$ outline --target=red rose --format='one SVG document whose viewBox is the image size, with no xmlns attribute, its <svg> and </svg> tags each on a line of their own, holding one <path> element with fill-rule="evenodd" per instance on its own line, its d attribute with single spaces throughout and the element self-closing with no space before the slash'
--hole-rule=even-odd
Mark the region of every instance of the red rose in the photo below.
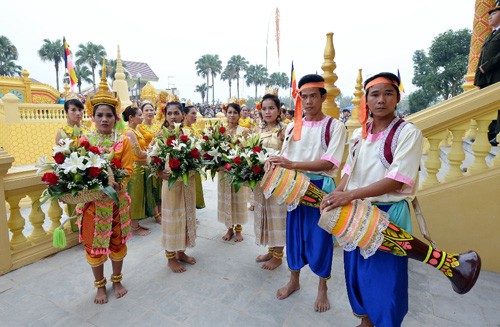
<svg viewBox="0 0 500 327">
<path fill-rule="evenodd" d="M 208 141 L 209 139 L 210 138 L 206 135 L 204 135 L 203 138 L 204 140 Z"/>
<path fill-rule="evenodd" d="M 171 136 L 167 141 L 167 145 L 170 146 L 172 146 L 173 141 L 175 140 L 175 136 Z"/>
<path fill-rule="evenodd" d="M 48 184 L 46 185 L 52 186 L 58 183 L 59 178 L 55 173 L 51 172 L 47 172 L 42 176 L 41 180 L 46 183 Z"/>
<path fill-rule="evenodd" d="M 61 152 L 57 152 L 59 153 L 56 153 L 53 157 L 56 163 L 58 164 L 62 164 L 65 160 L 65 156 Z"/>
<path fill-rule="evenodd" d="M 226 163 L 224 167 L 227 171 L 230 171 L 232 168 L 231 164 L 227 163 Z"/>
<path fill-rule="evenodd" d="M 180 138 L 181 141 L 185 143 L 188 142 L 189 138 L 187 135 L 181 135 Z"/>
<path fill-rule="evenodd" d="M 83 138 L 82 137 L 79 141 L 79 145 L 86 148 L 87 150 L 90 146 L 90 145 L 89 141 Z"/>
<path fill-rule="evenodd" d="M 222 126 L 219 128 L 219 132 L 223 134 L 224 133 L 226 132 L 226 128 Z"/>
<path fill-rule="evenodd" d="M 161 164 L 162 161 L 159 157 L 155 156 L 153 158 L 152 156 L 153 162 L 153 163 L 159 165 L 157 164 Z"/>
<path fill-rule="evenodd" d="M 101 153 L 99 149 L 97 148 L 99 147 L 93 146 L 89 146 L 88 149 L 88 151 L 93 152 L 95 154 L 100 155 Z"/>
<path fill-rule="evenodd" d="M 89 176 L 92 178 L 94 178 L 100 175 L 102 171 L 103 170 L 97 167 L 90 167 L 89 170 Z"/>
<path fill-rule="evenodd" d="M 114 168 L 119 169 L 121 168 L 121 162 L 120 160 L 115 158 L 116 159 L 112 159 L 110 163 L 111 163 L 111 164 Z"/>
<path fill-rule="evenodd" d="M 256 153 L 257 153 L 261 152 L 262 148 L 260 146 L 256 146 L 253 148 L 253 152 Z"/>
<path fill-rule="evenodd" d="M 240 165 L 241 163 L 242 162 L 240 157 L 238 156 L 239 157 L 235 157 L 233 160 L 236 165 Z"/>
<path fill-rule="evenodd" d="M 173 158 L 169 160 L 169 166 L 171 169 L 175 169 L 181 166 L 179 165 L 181 164 L 179 160 L 175 158 Z"/>
<path fill-rule="evenodd" d="M 190 152 L 190 156 L 194 159 L 200 159 L 200 154 L 199 150 L 195 148 L 196 149 L 191 150 Z"/>
<path fill-rule="evenodd" d="M 259 166 L 254 166 L 253 168 L 253 172 L 256 176 L 257 175 L 262 171 L 262 168 Z"/>
<path fill-rule="evenodd" d="M 206 153 L 203 155 L 204 159 L 209 160 L 213 159 L 213 157 L 207 153 Z"/>
</svg>

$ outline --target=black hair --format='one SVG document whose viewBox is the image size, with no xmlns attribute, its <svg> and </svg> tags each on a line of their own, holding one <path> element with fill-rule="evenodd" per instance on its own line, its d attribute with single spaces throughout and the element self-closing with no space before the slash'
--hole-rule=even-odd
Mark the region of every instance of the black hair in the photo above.
<svg viewBox="0 0 500 327">
<path fill-rule="evenodd" d="M 281 102 L 277 96 L 273 94 L 265 94 L 262 99 L 261 103 L 262 103 L 266 100 L 272 100 L 275 104 L 276 108 L 277 107 L 279 111 L 281 107 Z"/>
<path fill-rule="evenodd" d="M 287 113 L 293 116 L 294 114 L 294 110 L 287 110 Z"/>
<path fill-rule="evenodd" d="M 138 107 L 132 106 L 127 106 L 124 111 L 123 114 L 123 118 L 125 122 L 128 122 L 130 118 L 130 116 L 134 117 L 137 113 L 139 109 Z"/>
<path fill-rule="evenodd" d="M 182 110 L 184 113 L 185 114 L 187 115 L 190 111 L 192 108 L 196 108 L 192 105 L 187 106 L 183 105 L 183 109 Z"/>
<path fill-rule="evenodd" d="M 173 106 L 178 108 L 181 113 L 184 113 L 183 109 L 183 105 L 179 102 L 168 102 L 165 107 L 164 109 L 165 117 L 164 123 L 161 125 L 167 128 L 169 127 L 169 124 L 167 118 L 167 111 L 169 106 Z"/>
<path fill-rule="evenodd" d="M 239 115 L 240 113 L 241 115 L 241 108 L 239 104 L 235 103 L 229 103 L 227 106 L 226 113 L 230 107 L 231 107 L 237 111 Z"/>
<path fill-rule="evenodd" d="M 115 106 L 109 105 L 111 104 L 102 103 L 100 104 L 98 104 L 93 107 L 93 117 L 95 117 L 95 113 L 97 109 L 101 106 L 106 106 L 111 109 L 113 114 L 115 118 L 115 120 L 118 120 L 118 115 L 117 115 Z"/>
<path fill-rule="evenodd" d="M 140 107 L 143 112 L 145 106 L 147 105 L 151 105 L 156 112 L 156 108 L 152 103 L 148 102 L 144 102 L 141 106 L 142 107 Z"/>
<path fill-rule="evenodd" d="M 324 78 L 320 75 L 316 74 L 309 74 L 302 77 L 299 82 L 298 86 L 299 90 L 304 84 L 318 82 L 324 82 Z M 322 96 L 327 93 L 327 92 L 325 88 L 319 88 L 320 94 Z"/>
<path fill-rule="evenodd" d="M 366 85 L 373 80 L 377 78 L 382 77 L 386 78 L 397 84 L 397 87 L 396 85 L 392 85 L 396 91 L 399 99 L 400 95 L 400 89 L 399 91 L 400 80 L 395 74 L 388 72 L 382 72 L 372 76 L 366 80 L 365 81 L 362 88 L 366 88 Z M 369 90 L 365 90 L 367 95 Z"/>
<path fill-rule="evenodd" d="M 66 101 L 65 101 L 64 105 L 64 109 L 67 114 L 69 110 L 69 106 L 72 105 L 76 106 L 78 108 L 83 110 L 84 109 L 84 105 L 83 104 L 80 100 L 76 99 L 70 99 Z"/>
</svg>

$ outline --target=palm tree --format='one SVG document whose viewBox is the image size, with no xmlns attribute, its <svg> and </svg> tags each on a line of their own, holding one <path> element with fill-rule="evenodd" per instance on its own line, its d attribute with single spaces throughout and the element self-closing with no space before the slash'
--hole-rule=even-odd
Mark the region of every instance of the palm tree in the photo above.
<svg viewBox="0 0 500 327">
<path fill-rule="evenodd" d="M 59 65 L 63 59 L 64 53 L 64 48 L 61 40 L 59 39 L 52 41 L 48 39 L 43 40 L 44 43 L 40 49 L 38 50 L 38 54 L 40 58 L 43 62 L 50 61 L 54 63 L 56 74 L 56 87 L 59 91 L 59 79 L 58 75 L 59 71 Z"/>
<path fill-rule="evenodd" d="M 217 74 L 221 73 L 222 69 L 222 63 L 220 59 L 219 60 L 219 55 L 212 55 L 210 59 L 210 70 L 212 78 L 212 86 L 211 84 L 212 92 L 212 105 L 214 105 L 214 79 Z"/>
<path fill-rule="evenodd" d="M 251 65 L 247 68 L 245 77 L 247 86 L 254 85 L 255 85 L 255 97 L 257 100 L 257 87 L 260 85 L 266 85 L 268 80 L 268 75 L 267 68 L 260 64 L 258 65 Z"/>
<path fill-rule="evenodd" d="M 232 82 L 236 77 L 236 73 L 233 67 L 228 63 L 224 70 L 221 74 L 221 80 L 226 81 L 227 79 L 229 86 L 229 98 L 233 97 L 232 96 L 231 94 Z"/>
<path fill-rule="evenodd" d="M 207 91 L 207 86 L 204 82 L 203 84 L 197 85 L 195 89 L 195 92 L 201 93 L 200 94 L 202 98 L 202 103 L 206 102 L 205 101 L 205 95 Z"/>
<path fill-rule="evenodd" d="M 13 76 L 21 74 L 22 68 L 21 66 L 17 65 L 14 61 L 18 59 L 18 52 L 16 47 L 12 44 L 8 38 L 4 36 L 0 36 L 0 75 Z"/>
<path fill-rule="evenodd" d="M 245 58 L 240 55 L 234 55 L 229 59 L 228 63 L 228 67 L 229 65 L 234 69 L 235 73 L 235 78 L 237 82 L 237 96 L 238 100 L 240 98 L 239 91 L 239 87 L 240 71 L 246 70 L 248 66 L 248 62 Z"/>
<path fill-rule="evenodd" d="M 201 57 L 195 62 L 197 74 L 199 76 L 203 76 L 201 77 L 206 78 L 206 82 L 205 86 L 208 87 L 209 83 L 210 69 L 210 55 L 206 54 Z M 208 93 L 207 95 L 207 105 L 209 101 L 208 97 Z"/>
<path fill-rule="evenodd" d="M 91 42 L 87 42 L 87 45 L 79 44 L 79 49 L 76 53 L 77 58 L 76 63 L 78 65 L 82 65 L 87 64 L 90 66 L 92 73 L 92 82 L 94 89 L 96 89 L 95 78 L 95 69 L 97 65 L 102 63 L 103 58 L 105 58 L 107 54 L 103 46 L 101 45 L 95 44 Z"/>
<path fill-rule="evenodd" d="M 88 83 L 92 83 L 91 74 L 92 74 L 88 67 L 84 65 L 76 65 L 75 68 L 75 72 L 78 80 L 77 84 L 80 95 L 81 93 L 81 89 L 82 81 L 84 81 Z"/>
<path fill-rule="evenodd" d="M 289 79 L 286 73 L 282 72 L 275 72 L 270 75 L 269 78 L 267 86 L 271 86 L 275 85 L 280 87 L 281 88 L 285 89 L 289 88 Z"/>
</svg>

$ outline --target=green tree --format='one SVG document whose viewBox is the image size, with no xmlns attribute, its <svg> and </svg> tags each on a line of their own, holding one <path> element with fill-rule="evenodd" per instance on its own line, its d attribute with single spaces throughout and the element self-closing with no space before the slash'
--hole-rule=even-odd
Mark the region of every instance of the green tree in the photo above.
<svg viewBox="0 0 500 327">
<path fill-rule="evenodd" d="M 254 85 L 255 85 L 255 98 L 257 98 L 257 89 L 259 85 L 266 85 L 266 84 L 268 80 L 268 73 L 267 68 L 260 64 L 258 65 L 252 65 L 248 66 L 245 77 L 247 86 Z"/>
<path fill-rule="evenodd" d="M 229 59 L 228 63 L 233 69 L 235 72 L 235 78 L 237 82 L 237 97 L 239 100 L 240 96 L 239 90 L 240 90 L 239 84 L 240 80 L 240 72 L 246 70 L 249 64 L 247 60 L 243 57 L 240 55 L 234 55 Z"/>
<path fill-rule="evenodd" d="M 197 75 L 206 78 L 206 85 L 207 89 L 210 84 L 209 82 L 209 78 L 211 73 L 210 67 L 211 59 L 211 55 L 206 54 L 202 56 L 195 62 L 196 67 Z M 207 94 L 207 105 L 209 101 L 208 94 L 207 92 Z"/>
<path fill-rule="evenodd" d="M 275 72 L 270 75 L 268 81 L 267 86 L 274 86 L 274 85 L 278 86 L 283 89 L 288 89 L 290 81 L 286 73 L 282 72 Z"/>
<path fill-rule="evenodd" d="M 345 96 L 341 93 L 335 100 L 338 105 L 341 109 L 351 106 L 353 98 L 353 96 Z"/>
<path fill-rule="evenodd" d="M 84 65 L 76 65 L 75 68 L 75 73 L 77 77 L 78 81 L 77 84 L 79 92 L 81 95 L 81 90 L 82 82 L 84 81 L 90 84 L 92 83 L 91 74 L 92 76 L 92 74 L 88 67 Z"/>
<path fill-rule="evenodd" d="M 204 82 L 203 84 L 197 85 L 195 89 L 195 92 L 201 93 L 200 94 L 202 98 L 202 103 L 206 102 L 205 101 L 205 96 L 207 92 L 207 86 Z"/>
<path fill-rule="evenodd" d="M 102 60 L 106 57 L 107 53 L 102 45 L 91 43 L 93 42 L 87 42 L 87 44 L 79 44 L 79 49 L 76 53 L 77 60 L 75 64 L 80 65 L 88 64 L 92 72 L 92 80 L 93 88 L 96 89 L 95 76 L 95 70 L 98 65 L 102 64 Z"/>
<path fill-rule="evenodd" d="M 212 78 L 212 83 L 211 87 L 212 89 L 212 105 L 214 105 L 215 104 L 214 99 L 214 82 L 215 76 L 217 76 L 222 70 L 222 63 L 220 59 L 219 60 L 219 55 L 212 55 L 209 62 L 210 64 L 210 70 Z"/>
<path fill-rule="evenodd" d="M 56 87 L 59 91 L 59 76 L 58 78 L 59 70 L 59 65 L 64 58 L 64 49 L 62 41 L 59 39 L 52 41 L 48 39 L 44 39 L 42 47 L 38 50 L 38 54 L 40 58 L 43 62 L 49 61 L 54 63 L 56 74 Z"/>
<path fill-rule="evenodd" d="M 231 91 L 232 86 L 232 82 L 235 78 L 236 80 L 236 73 L 234 69 L 235 68 L 228 64 L 222 72 L 221 75 L 221 80 L 226 81 L 228 81 L 229 89 L 229 98 L 233 97 L 232 96 Z"/>
<path fill-rule="evenodd" d="M 438 35 L 433 41 L 430 47 L 427 55 L 424 50 L 416 50 L 413 56 L 414 65 L 414 76 L 411 83 L 420 88 L 418 93 L 409 97 L 410 105 L 412 112 L 418 111 L 439 100 L 446 100 L 463 92 L 461 85 L 465 82 L 464 77 L 467 71 L 468 59 L 471 36 L 471 31 L 467 29 L 463 29 L 455 31 L 449 30 Z"/>
<path fill-rule="evenodd" d="M 22 67 L 16 64 L 14 60 L 17 60 L 19 55 L 17 49 L 11 42 L 8 38 L 4 36 L 0 36 L 0 75 L 12 76 L 21 75 Z"/>
</svg>

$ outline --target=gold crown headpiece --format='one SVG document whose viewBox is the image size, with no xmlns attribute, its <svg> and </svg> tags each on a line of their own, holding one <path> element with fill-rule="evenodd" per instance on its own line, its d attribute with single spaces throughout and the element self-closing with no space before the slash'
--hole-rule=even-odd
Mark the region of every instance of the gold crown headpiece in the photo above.
<svg viewBox="0 0 500 327">
<path fill-rule="evenodd" d="M 86 104 L 87 114 L 91 117 L 93 116 L 93 112 L 94 108 L 98 105 L 105 104 L 115 108 L 117 116 L 120 116 L 122 111 L 121 108 L 120 98 L 116 97 L 109 91 L 109 87 L 107 82 L 106 73 L 106 61 L 107 60 L 103 59 L 102 70 L 102 74 L 101 79 L 98 90 L 94 95 L 92 99 L 90 99 L 90 93 Z"/>
<path fill-rule="evenodd" d="M 68 92 L 65 97 L 65 101 L 71 100 L 74 99 L 80 100 L 79 96 L 76 93 L 72 92 Z"/>
<path fill-rule="evenodd" d="M 170 102 L 179 102 L 179 97 L 177 95 L 173 94 L 169 94 L 167 97 L 167 103 Z"/>
<path fill-rule="evenodd" d="M 275 86 L 273 87 L 266 87 L 265 92 L 265 94 L 272 94 L 278 96 L 279 91 L 279 87 Z"/>
</svg>

